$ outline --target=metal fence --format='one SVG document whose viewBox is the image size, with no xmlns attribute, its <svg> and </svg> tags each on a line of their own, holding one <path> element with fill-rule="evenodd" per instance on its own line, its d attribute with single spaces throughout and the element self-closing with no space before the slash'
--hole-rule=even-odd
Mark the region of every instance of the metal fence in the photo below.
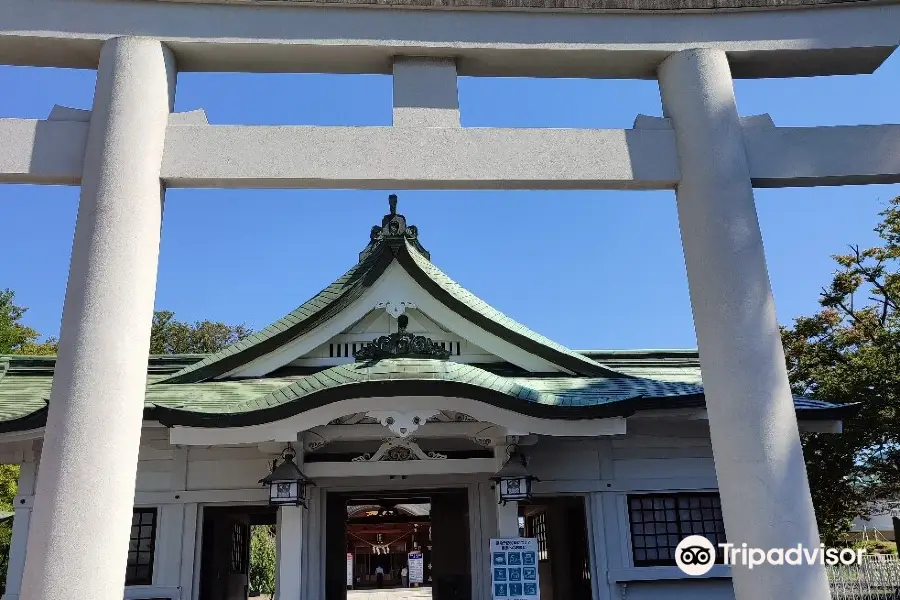
<svg viewBox="0 0 900 600">
<path fill-rule="evenodd" d="M 833 600 L 900 600 L 900 561 L 897 556 L 872 556 L 865 556 L 861 563 L 848 566 L 839 565 L 827 568 Z"/>
</svg>

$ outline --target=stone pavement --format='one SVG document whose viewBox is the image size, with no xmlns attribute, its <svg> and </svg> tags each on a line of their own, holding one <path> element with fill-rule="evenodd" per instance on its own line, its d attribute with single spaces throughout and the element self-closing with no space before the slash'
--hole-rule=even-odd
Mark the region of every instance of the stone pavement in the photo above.
<svg viewBox="0 0 900 600">
<path fill-rule="evenodd" d="M 406 588 L 384 589 L 360 590 L 348 590 L 347 595 L 347 600 L 419 600 L 430 599 L 432 596 L 430 586 L 423 588 Z"/>
</svg>

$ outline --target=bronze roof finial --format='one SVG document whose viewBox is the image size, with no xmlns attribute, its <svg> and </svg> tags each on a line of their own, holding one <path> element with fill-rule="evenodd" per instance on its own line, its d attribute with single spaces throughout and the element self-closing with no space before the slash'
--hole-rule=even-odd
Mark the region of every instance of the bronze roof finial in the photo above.
<svg viewBox="0 0 900 600">
<path fill-rule="evenodd" d="M 370 231 L 370 244 L 360 255 L 360 260 L 373 245 L 384 241 L 394 244 L 403 240 L 413 245 L 419 253 L 430 261 L 430 255 L 421 245 L 418 241 L 418 231 L 416 226 L 407 224 L 406 217 L 397 212 L 397 206 L 398 198 L 397 194 L 390 194 L 388 198 L 389 202 L 390 213 L 383 216 L 381 224 L 372 227 Z"/>
</svg>

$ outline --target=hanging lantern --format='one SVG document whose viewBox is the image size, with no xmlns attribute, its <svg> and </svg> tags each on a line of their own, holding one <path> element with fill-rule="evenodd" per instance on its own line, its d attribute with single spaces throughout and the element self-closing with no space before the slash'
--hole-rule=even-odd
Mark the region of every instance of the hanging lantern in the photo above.
<svg viewBox="0 0 900 600">
<path fill-rule="evenodd" d="M 296 454 L 293 448 L 289 445 L 283 452 L 281 465 L 277 465 L 277 461 L 273 461 L 273 468 L 271 473 L 258 482 L 264 485 L 269 485 L 270 491 L 269 504 L 277 506 L 286 505 L 302 506 L 308 508 L 307 487 L 313 484 L 302 472 L 294 461 Z"/>
<path fill-rule="evenodd" d="M 527 470 L 527 460 L 518 445 L 512 445 L 507 448 L 508 459 L 504 465 L 491 479 L 498 484 L 500 501 L 504 506 L 507 502 L 531 500 L 532 495 L 532 483 L 540 480 Z"/>
</svg>

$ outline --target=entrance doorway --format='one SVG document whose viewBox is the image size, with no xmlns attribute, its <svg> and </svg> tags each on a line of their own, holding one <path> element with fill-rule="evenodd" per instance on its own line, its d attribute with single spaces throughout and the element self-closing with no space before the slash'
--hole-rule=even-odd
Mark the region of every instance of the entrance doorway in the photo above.
<svg viewBox="0 0 900 600">
<path fill-rule="evenodd" d="M 431 537 L 430 498 L 413 498 L 400 502 L 394 499 L 369 499 L 348 501 L 346 529 L 348 553 L 348 585 L 355 589 L 411 587 L 431 587 L 431 578 L 424 567 L 431 564 Z M 414 580 L 419 565 L 410 563 L 410 553 L 422 554 L 422 582 L 409 580 L 409 569 L 413 566 Z"/>
<path fill-rule="evenodd" d="M 374 493 L 328 493 L 326 503 L 326 600 L 346 600 L 350 589 L 353 597 L 378 590 L 395 590 L 392 597 L 404 589 L 409 597 L 431 597 L 435 600 L 471 600 L 471 572 L 469 538 L 469 512 L 467 491 L 457 489 Z M 422 582 L 409 581 L 410 572 L 415 576 L 420 569 Z M 419 566 L 412 562 L 410 552 L 414 561 L 421 554 Z"/>
<path fill-rule="evenodd" d="M 538 548 L 538 563 L 541 600 L 592 600 L 591 567 L 584 498 L 571 496 L 536 498 L 527 505 L 519 505 L 520 516 L 524 518 L 524 536 L 536 538 Z"/>
<path fill-rule="evenodd" d="M 251 528 L 257 526 L 275 526 L 277 515 L 275 507 L 248 505 L 238 506 L 204 507 L 202 526 L 201 569 L 199 583 L 199 600 L 247 600 L 250 591 L 249 586 L 250 546 Z"/>
</svg>

